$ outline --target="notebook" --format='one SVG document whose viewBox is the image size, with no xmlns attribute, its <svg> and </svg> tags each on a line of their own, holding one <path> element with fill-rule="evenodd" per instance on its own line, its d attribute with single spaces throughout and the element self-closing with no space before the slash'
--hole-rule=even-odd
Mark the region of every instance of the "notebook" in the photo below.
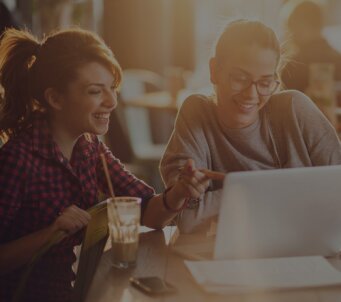
<svg viewBox="0 0 341 302">
<path fill-rule="evenodd" d="M 233 260 L 203 261 L 185 261 L 185 264 L 195 280 L 206 292 L 222 294 L 238 294 L 259 291 L 296 289 L 303 288 L 332 286 L 341 285 L 341 272 L 335 269 L 326 259 L 321 256 L 309 256 L 305 257 L 296 257 L 261 259 Z"/>
</svg>

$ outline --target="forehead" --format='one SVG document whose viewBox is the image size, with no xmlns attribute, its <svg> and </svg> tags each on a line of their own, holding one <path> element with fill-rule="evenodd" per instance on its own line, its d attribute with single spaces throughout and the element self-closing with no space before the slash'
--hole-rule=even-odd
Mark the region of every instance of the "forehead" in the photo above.
<svg viewBox="0 0 341 302">
<path fill-rule="evenodd" d="M 114 76 L 110 69 L 105 66 L 104 65 L 97 62 L 91 62 L 84 65 L 77 69 L 77 80 L 75 81 L 80 82 L 86 84 L 97 83 L 101 83 L 105 84 L 107 83 L 112 84 L 114 80 Z"/>
<path fill-rule="evenodd" d="M 232 52 L 226 60 L 226 68 L 230 70 L 233 69 L 240 69 L 245 71 L 252 76 L 257 77 L 274 74 L 276 71 L 278 60 L 279 59 L 277 53 L 273 50 L 269 48 L 265 48 L 255 44 L 248 47 L 241 47 Z"/>
</svg>

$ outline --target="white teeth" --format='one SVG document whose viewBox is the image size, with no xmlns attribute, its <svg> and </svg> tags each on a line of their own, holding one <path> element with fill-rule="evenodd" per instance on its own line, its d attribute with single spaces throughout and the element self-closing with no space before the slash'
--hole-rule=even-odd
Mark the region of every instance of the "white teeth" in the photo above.
<svg viewBox="0 0 341 302">
<path fill-rule="evenodd" d="M 94 117 L 100 119 L 105 119 L 109 118 L 110 114 L 111 113 L 97 113 L 99 114 L 94 114 Z"/>
<path fill-rule="evenodd" d="M 250 109 L 256 106 L 256 104 L 245 104 L 239 103 L 239 106 L 246 109 Z"/>
</svg>

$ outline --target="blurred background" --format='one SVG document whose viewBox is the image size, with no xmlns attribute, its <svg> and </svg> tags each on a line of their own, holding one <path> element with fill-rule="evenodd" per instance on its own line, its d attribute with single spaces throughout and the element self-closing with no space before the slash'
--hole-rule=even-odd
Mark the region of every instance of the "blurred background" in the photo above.
<svg viewBox="0 0 341 302">
<path fill-rule="evenodd" d="M 192 93 L 213 93 L 209 80 L 208 63 L 215 41 L 225 24 L 232 18 L 252 18 L 260 20 L 273 28 L 292 58 L 283 77 L 284 87 L 302 90 L 311 97 L 326 115 L 337 130 L 341 131 L 341 81 L 341 0 L 316 0 L 305 6 L 302 0 L 122 0 L 8 0 L 0 2 L 0 22 L 2 31 L 7 27 L 27 28 L 40 37 L 52 30 L 76 25 L 97 32 L 112 49 L 124 72 L 124 80 L 120 93 L 120 104 L 112 115 L 110 130 L 106 136 L 102 138 L 116 155 L 135 173 L 160 191 L 163 187 L 158 171 L 159 160 L 171 134 L 177 111 L 184 99 Z"/>
</svg>

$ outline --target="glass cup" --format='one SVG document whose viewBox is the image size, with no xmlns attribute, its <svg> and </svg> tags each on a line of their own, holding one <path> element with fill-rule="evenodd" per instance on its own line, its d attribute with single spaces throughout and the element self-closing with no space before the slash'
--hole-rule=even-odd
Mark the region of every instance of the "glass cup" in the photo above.
<svg viewBox="0 0 341 302">
<path fill-rule="evenodd" d="M 123 269 L 133 267 L 136 265 L 137 253 L 138 246 L 139 230 L 141 211 L 141 198 L 133 197 L 117 197 L 108 199 L 108 221 L 112 245 L 112 262 L 113 266 Z"/>
</svg>

